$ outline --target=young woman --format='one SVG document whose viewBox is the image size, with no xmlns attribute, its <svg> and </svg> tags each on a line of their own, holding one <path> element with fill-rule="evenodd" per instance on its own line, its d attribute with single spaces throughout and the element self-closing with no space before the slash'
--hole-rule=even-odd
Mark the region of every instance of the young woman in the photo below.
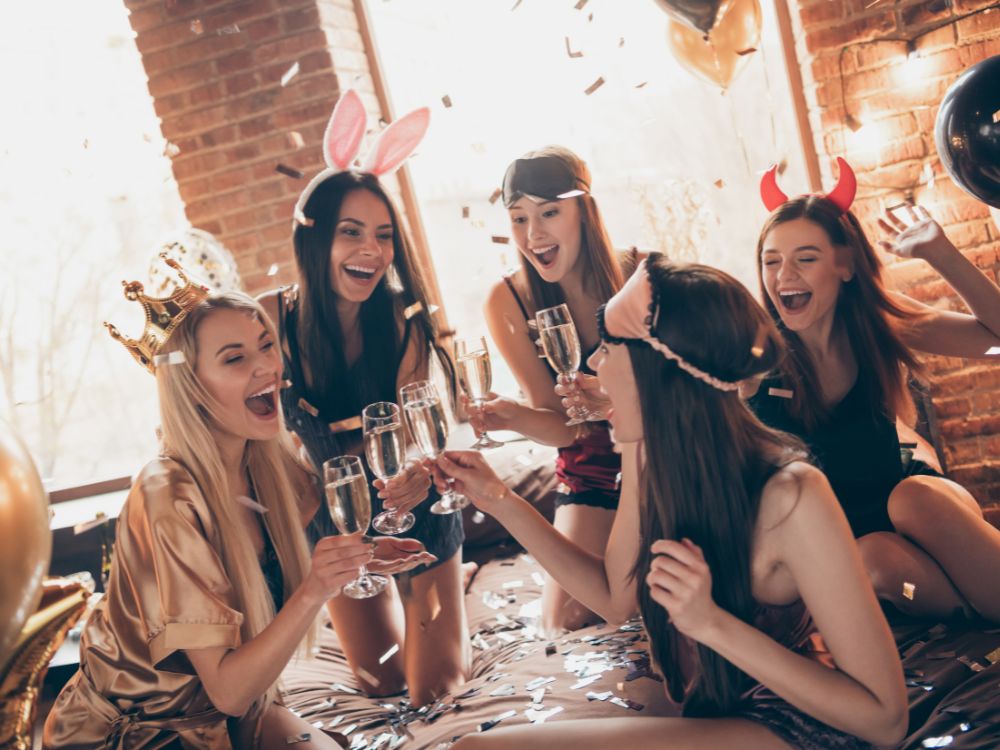
<svg viewBox="0 0 1000 750">
<path fill-rule="evenodd" d="M 284 748 L 288 736 L 308 733 L 312 738 L 296 747 L 333 748 L 338 745 L 276 702 L 278 676 L 309 634 L 322 605 L 357 575 L 359 563 L 390 572 L 432 560 L 414 540 L 381 539 L 372 561 L 373 546 L 357 535 L 321 539 L 310 557 L 303 528 L 320 510 L 318 489 L 292 452 L 276 407 L 281 364 L 271 326 L 258 304 L 242 294 L 213 295 L 190 283 L 168 300 L 149 300 L 135 281 L 125 295 L 143 302 L 151 321 L 140 341 L 127 340 L 111 330 L 156 377 L 160 404 L 163 453 L 139 473 L 118 519 L 115 549 L 107 591 L 88 619 L 82 636 L 80 669 L 59 695 L 45 725 L 44 748 L 177 747 L 213 749 L 253 747 Z"/>
<path fill-rule="evenodd" d="M 605 421 L 568 428 L 566 406 L 587 407 L 593 418 L 599 419 L 607 405 L 592 374 L 583 371 L 573 384 L 560 379 L 540 356 L 534 317 L 538 310 L 564 303 L 569 307 L 584 353 L 592 351 L 599 341 L 594 312 L 623 285 L 623 264 L 629 272 L 638 260 L 634 251 L 621 261 L 614 252 L 590 189 L 591 176 L 585 162 L 564 147 L 550 146 L 513 161 L 503 180 L 503 199 L 510 216 L 512 237 L 520 255 L 521 269 L 494 285 L 485 304 L 485 316 L 493 340 L 518 381 L 526 403 L 498 396 L 470 415 L 476 429 L 513 429 L 544 444 L 558 446 L 557 474 L 562 486 L 555 514 L 555 528 L 592 553 L 604 550 L 618 503 L 618 479 L 621 469 L 620 456 L 614 452 Z M 596 618 L 550 578 L 543 589 L 542 618 L 546 630 L 576 629 Z"/>
<path fill-rule="evenodd" d="M 315 177 L 299 199 L 292 238 L 299 277 L 298 287 L 267 293 L 260 300 L 277 325 L 285 362 L 285 385 L 281 397 L 287 424 L 295 432 L 316 468 L 331 457 L 348 453 L 363 456 L 360 414 L 366 405 L 378 401 L 398 402 L 399 387 L 428 377 L 433 359 L 442 366 L 455 391 L 450 361 L 439 345 L 419 268 L 391 200 L 377 177 L 406 158 L 424 131 L 418 126 L 406 144 L 392 142 L 419 111 L 394 122 L 373 149 L 376 158 L 367 172 L 350 168 L 360 140 L 344 145 L 340 132 L 364 134 L 364 111 L 356 95 L 349 91 L 338 104 L 327 131 L 326 154 L 331 167 Z M 413 512 L 417 521 L 407 535 L 420 540 L 438 561 L 411 573 L 379 596 L 358 601 L 343 597 L 330 601 L 330 613 L 348 659 L 363 688 L 372 695 L 391 695 L 407 687 L 414 705 L 424 705 L 465 681 L 471 658 L 464 605 L 461 548 L 464 537 L 460 514 L 436 515 L 428 510 L 429 475 L 419 462 L 413 462 L 387 485 L 376 481 L 373 492 L 373 516 L 386 508 Z M 379 153 L 393 154 L 393 163 L 380 162 Z M 395 645 L 400 647 L 392 657 L 383 658 Z M 330 525 L 322 533 L 337 533 Z"/>
<path fill-rule="evenodd" d="M 615 622 L 639 605 L 655 661 L 665 677 L 670 697 L 683 704 L 682 718 L 631 718 L 569 721 L 496 730 L 463 738 L 455 748 L 605 748 L 614 746 L 671 748 L 862 748 L 898 742 L 906 729 L 907 713 L 902 671 L 891 634 L 872 591 L 844 515 L 822 473 L 804 462 L 797 440 L 761 425 L 737 394 L 738 382 L 768 371 L 780 360 L 781 336 L 744 287 L 721 271 L 698 265 L 676 265 L 653 253 L 605 308 L 601 347 L 591 361 L 613 405 L 609 416 L 617 442 L 635 446 L 623 453 L 623 461 L 642 461 L 639 486 L 627 482 L 604 557 L 589 553 L 550 527 L 525 501 L 506 488 L 475 453 L 447 453 L 436 464 L 479 508 L 496 516 L 573 596 Z"/>
<path fill-rule="evenodd" d="M 789 200 L 777 189 L 771 172 L 762 184 L 762 194 L 771 213 L 761 232 L 757 250 L 760 283 L 766 308 L 781 330 L 791 354 L 749 402 L 763 422 L 802 437 L 829 478 L 855 534 L 878 596 L 913 615 L 940 617 L 972 612 L 1000 622 L 1000 578 L 981 574 L 1000 565 L 1000 531 L 986 522 L 979 506 L 969 492 L 919 461 L 902 462 L 896 418 L 908 419 L 914 411 L 907 387 L 908 372 L 919 370 L 915 352 L 979 359 L 1000 343 L 1000 290 L 950 243 L 940 227 L 920 208 L 910 209 L 907 223 L 890 213 L 880 222 L 890 238 L 880 244 L 887 251 L 905 258 L 922 258 L 938 271 L 966 303 L 973 314 L 942 311 L 884 289 L 879 258 L 849 207 L 854 195 L 851 168 L 841 159 L 841 185 L 829 196 L 803 196 Z"/>
</svg>

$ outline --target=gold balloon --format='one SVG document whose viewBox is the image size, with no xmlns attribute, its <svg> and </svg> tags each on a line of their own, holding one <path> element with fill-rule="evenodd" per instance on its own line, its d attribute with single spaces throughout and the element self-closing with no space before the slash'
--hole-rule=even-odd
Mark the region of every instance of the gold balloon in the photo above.
<svg viewBox="0 0 1000 750">
<path fill-rule="evenodd" d="M 761 8 L 758 0 L 733 0 L 707 36 L 675 21 L 669 21 L 668 38 L 669 46 L 676 59 L 690 72 L 702 79 L 715 84 L 725 89 L 747 63 L 759 44 L 762 20 Z"/>
<path fill-rule="evenodd" d="M 51 557 L 51 540 L 47 496 L 33 462 L 22 444 L 0 424 L 0 528 L 3 532 L 3 540 L 0 546 L 0 672 L 4 668 L 25 622 L 35 611 L 40 598 L 42 581 L 48 570 Z"/>
</svg>

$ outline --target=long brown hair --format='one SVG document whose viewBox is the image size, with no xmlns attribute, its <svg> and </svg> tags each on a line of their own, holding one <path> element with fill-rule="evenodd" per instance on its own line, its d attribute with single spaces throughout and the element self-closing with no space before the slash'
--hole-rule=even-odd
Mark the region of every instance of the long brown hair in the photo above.
<svg viewBox="0 0 1000 750">
<path fill-rule="evenodd" d="M 276 612 L 255 551 L 245 532 L 236 500 L 236 489 L 229 486 L 228 474 L 212 430 L 214 400 L 195 375 L 194 364 L 197 360 L 197 331 L 200 324 L 217 310 L 235 310 L 254 316 L 275 337 L 272 323 L 258 303 L 242 293 L 232 292 L 211 295 L 185 317 L 163 348 L 163 353 L 183 351 L 186 364 L 156 368 L 164 454 L 178 461 L 192 474 L 217 525 L 224 568 L 230 578 L 242 618 L 241 638 L 245 644 L 264 630 L 273 619 Z M 308 576 L 309 556 L 300 504 L 304 494 L 314 492 L 306 469 L 300 463 L 283 426 L 272 440 L 248 440 L 243 458 L 259 503 L 269 511 L 262 517 L 279 559 L 285 595 L 290 596 Z M 259 712 L 277 697 L 277 685 L 272 685 L 254 704 L 252 712 Z"/>
<path fill-rule="evenodd" d="M 454 394 L 454 375 L 450 360 L 439 342 L 439 332 L 431 315 L 426 283 L 393 202 L 377 178 L 369 173 L 345 171 L 333 175 L 315 187 L 304 208 L 304 214 L 315 218 L 312 226 L 297 225 L 293 238 L 300 293 L 296 333 L 302 361 L 306 399 L 331 420 L 358 415 L 366 404 L 376 401 L 394 401 L 399 367 L 405 354 L 405 340 L 398 327 L 409 307 L 412 313 L 406 324 L 420 337 L 422 362 L 428 362 L 431 352 L 437 355 Z M 381 200 L 388 210 L 393 228 L 393 262 L 370 296 L 361 306 L 360 316 L 363 350 L 357 369 L 348 367 L 344 351 L 343 335 L 336 307 L 336 295 L 330 288 L 331 251 L 335 229 L 345 197 L 354 190 L 367 190 Z"/>
<path fill-rule="evenodd" d="M 622 271 L 596 202 L 589 192 L 574 198 L 580 207 L 581 225 L 581 236 L 580 251 L 585 289 L 599 301 L 606 301 L 620 289 L 624 282 Z M 519 253 L 521 267 L 527 281 L 531 299 L 537 310 L 567 302 L 560 284 L 546 282 L 523 254 Z M 573 152 L 563 146 L 551 145 L 525 154 L 522 158 L 552 157 L 565 163 L 574 176 L 586 184 L 591 185 L 591 174 L 585 162 Z"/>
<path fill-rule="evenodd" d="M 888 293 L 882 280 L 882 264 L 856 217 L 821 196 L 802 196 L 786 202 L 773 211 L 762 228 L 757 246 L 757 267 L 762 299 L 766 309 L 786 340 L 790 355 L 778 369 L 783 381 L 794 394 L 789 405 L 791 414 L 809 430 L 815 428 L 828 413 L 819 396 L 821 391 L 813 362 L 805 345 L 796 333 L 786 328 L 764 285 L 762 255 L 765 238 L 776 225 L 797 219 L 807 219 L 823 229 L 832 244 L 848 254 L 853 272 L 852 278 L 842 284 L 835 308 L 835 324 L 842 325 L 859 366 L 858 377 L 866 387 L 872 411 L 910 420 L 915 412 L 907 386 L 908 373 L 919 375 L 923 368 L 902 340 L 900 332 L 905 325 L 920 317 L 920 313 L 903 308 Z"/>
<path fill-rule="evenodd" d="M 686 646 L 677 630 L 670 626 L 666 610 L 652 599 L 644 580 L 650 569 L 652 544 L 659 539 L 690 539 L 702 549 L 712 575 L 712 597 L 719 606 L 745 622 L 752 622 L 757 607 L 751 587 L 751 552 L 763 485 L 779 466 L 804 454 L 799 441 L 763 425 L 746 406 L 737 392 L 723 392 L 689 375 L 644 342 L 627 340 L 643 418 L 645 464 L 641 476 L 640 530 L 641 544 L 633 575 L 653 657 L 666 678 L 672 696 L 677 701 L 686 695 L 680 655 Z M 659 308 L 655 336 L 695 366 L 720 379 L 733 382 L 765 373 L 778 364 L 784 351 L 781 337 L 763 309 L 741 283 L 718 269 L 696 264 L 676 264 L 655 252 L 648 259 L 649 276 Z M 695 655 L 695 668 L 684 706 L 686 716 L 706 717 L 730 715 L 748 682 L 747 676 L 710 648 L 698 645 Z"/>
</svg>

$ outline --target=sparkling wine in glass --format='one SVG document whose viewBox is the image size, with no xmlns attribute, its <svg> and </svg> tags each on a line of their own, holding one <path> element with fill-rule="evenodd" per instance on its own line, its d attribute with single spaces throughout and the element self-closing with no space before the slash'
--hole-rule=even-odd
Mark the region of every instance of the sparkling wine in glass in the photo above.
<svg viewBox="0 0 1000 750">
<path fill-rule="evenodd" d="M 485 404 L 492 387 L 492 373 L 490 357 L 485 338 L 480 337 L 473 339 L 458 339 L 455 343 L 456 363 L 460 385 L 474 407 L 480 408 Z M 493 439 L 485 429 L 470 448 L 482 450 L 503 446 L 503 442 Z"/>
<path fill-rule="evenodd" d="M 369 467 L 374 475 L 385 482 L 400 474 L 404 470 L 405 454 L 404 432 L 399 406 L 390 402 L 376 402 L 365 407 L 362 413 L 364 448 Z M 413 513 L 388 510 L 376 515 L 371 526 L 381 533 L 390 535 L 399 534 L 409 530 L 416 523 Z"/>
<path fill-rule="evenodd" d="M 581 347 L 578 335 L 567 305 L 561 304 L 554 307 L 539 310 L 536 314 L 537 326 L 544 353 L 551 367 L 569 380 L 574 380 L 579 370 L 581 358 Z M 571 407 L 568 413 L 569 419 L 565 425 L 570 426 L 586 423 L 588 415 L 587 411 L 578 407 Z"/>
<path fill-rule="evenodd" d="M 336 527 L 344 535 L 363 534 L 367 531 L 371 517 L 371 506 L 368 483 L 361 460 L 356 456 L 339 456 L 323 462 L 325 492 L 329 511 Z M 346 585 L 343 589 L 344 594 L 355 599 L 371 598 L 382 592 L 388 584 L 388 577 L 376 574 L 369 574 L 365 565 L 359 567 L 359 577 Z"/>
<path fill-rule="evenodd" d="M 440 396 L 435 385 L 429 381 L 424 380 L 409 384 L 403 387 L 400 392 L 403 409 L 410 432 L 421 454 L 427 459 L 435 459 L 444 451 L 449 433 L 449 427 Z M 450 487 L 430 509 L 432 513 L 442 515 L 457 512 L 469 505 L 468 499 L 456 493 Z"/>
</svg>

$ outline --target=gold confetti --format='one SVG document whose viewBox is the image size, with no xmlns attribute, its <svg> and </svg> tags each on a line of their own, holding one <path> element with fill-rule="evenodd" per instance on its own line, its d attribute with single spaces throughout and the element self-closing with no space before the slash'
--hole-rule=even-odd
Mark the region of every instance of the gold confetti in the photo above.
<svg viewBox="0 0 1000 750">
<path fill-rule="evenodd" d="M 720 179 L 715 180 L 713 183 L 716 188 L 723 188 L 725 184 L 724 180 L 720 178 Z"/>
<path fill-rule="evenodd" d="M 571 48 L 570 40 L 568 36 L 564 37 L 566 50 L 569 57 L 574 59 L 583 57 L 583 53 L 578 51 L 574 52 Z"/>
<path fill-rule="evenodd" d="M 203 34 L 204 30 L 203 24 L 200 19 L 196 19 L 191 22 L 190 27 L 191 32 L 197 35 Z"/>
<path fill-rule="evenodd" d="M 295 179 L 303 179 L 304 173 L 296 168 L 280 163 L 275 166 L 275 171 L 279 173 Z"/>
<path fill-rule="evenodd" d="M 301 149 L 304 145 L 304 140 L 301 134 L 297 131 L 289 131 L 286 135 L 289 146 L 295 149 Z"/>
<path fill-rule="evenodd" d="M 379 658 L 379 665 L 383 664 L 387 661 L 401 649 L 398 643 L 396 643 L 389 649 L 383 654 Z"/>
<path fill-rule="evenodd" d="M 751 348 L 751 353 L 754 358 L 759 358 L 763 356 L 764 352 L 764 347 L 768 337 L 767 327 L 761 326 L 758 330 L 753 344 Z"/>
<path fill-rule="evenodd" d="M 441 99 L 442 103 L 445 108 L 452 108 L 452 101 L 449 95 L 444 95 Z"/>
<path fill-rule="evenodd" d="M 509 244 L 511 238 L 504 236 L 494 235 L 491 237 L 491 241 L 496 244 Z"/>
<path fill-rule="evenodd" d="M 308 413 L 313 416 L 318 416 L 319 412 L 318 409 L 306 401 L 304 398 L 300 398 L 298 404 L 299 408 L 300 408 Z"/>
<path fill-rule="evenodd" d="M 793 398 L 794 394 L 792 390 L 787 389 L 777 388 L 772 387 L 768 389 L 768 395 L 775 397 L 789 399 Z"/>
<path fill-rule="evenodd" d="M 462 218 L 466 219 L 470 217 L 470 210 L 468 206 L 463 206 L 462 209 Z"/>
<path fill-rule="evenodd" d="M 751 54 L 757 51 L 756 48 L 750 47 L 752 48 L 748 48 L 735 52 L 739 56 L 743 56 Z"/>
<path fill-rule="evenodd" d="M 495 204 L 498 199 L 502 196 L 502 189 L 498 188 L 494 190 L 489 199 L 489 204 Z"/>
<path fill-rule="evenodd" d="M 914 600 L 915 591 L 916 587 L 915 584 L 908 582 L 904 582 L 902 588 L 902 592 L 903 596 L 909 600 Z"/>
<path fill-rule="evenodd" d="M 281 76 L 280 83 L 281 87 L 285 87 L 299 72 L 300 68 L 299 62 L 297 61 Z"/>
<path fill-rule="evenodd" d="M 578 1 L 575 6 L 576 11 L 577 10 L 582 10 L 585 6 L 587 4 L 588 0 L 578 0 Z"/>
<path fill-rule="evenodd" d="M 1000 647 L 990 652 L 983 657 L 992 664 L 997 664 L 1000 660 Z"/>
<path fill-rule="evenodd" d="M 422 301 L 418 301 L 410 305 L 404 309 L 404 319 L 408 320 L 423 310 L 424 306 Z"/>
<path fill-rule="evenodd" d="M 597 90 L 605 83 L 605 79 L 602 77 L 598 77 L 598 79 L 591 84 L 584 92 L 588 96 L 592 94 Z"/>
</svg>

